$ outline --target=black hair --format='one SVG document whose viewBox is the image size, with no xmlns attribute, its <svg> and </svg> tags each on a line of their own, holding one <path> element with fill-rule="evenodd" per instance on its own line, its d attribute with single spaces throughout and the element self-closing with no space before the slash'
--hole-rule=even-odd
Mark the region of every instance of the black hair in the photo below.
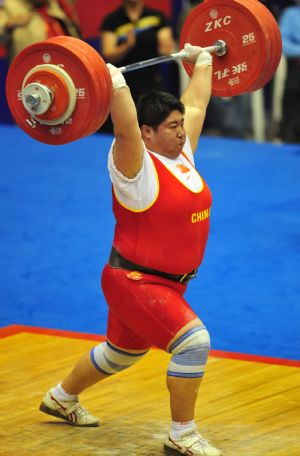
<svg viewBox="0 0 300 456">
<path fill-rule="evenodd" d="M 171 112 L 177 110 L 184 115 L 185 109 L 183 103 L 174 96 L 166 92 L 156 91 L 151 91 L 140 96 L 136 104 L 139 126 L 146 125 L 151 127 L 156 128 L 169 116 Z"/>
</svg>

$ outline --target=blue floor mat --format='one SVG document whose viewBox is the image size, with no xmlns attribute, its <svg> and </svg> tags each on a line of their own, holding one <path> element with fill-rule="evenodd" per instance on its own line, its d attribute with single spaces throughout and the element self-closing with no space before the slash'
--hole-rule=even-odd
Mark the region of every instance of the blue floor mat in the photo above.
<svg viewBox="0 0 300 456">
<path fill-rule="evenodd" d="M 0 279 L 0 325 L 21 324 L 101 334 L 105 333 L 107 309 L 99 285 L 101 270 L 107 259 L 111 244 L 114 222 L 111 210 L 111 187 L 106 167 L 107 153 L 112 137 L 98 134 L 67 145 L 54 147 L 35 142 L 14 126 L 1 126 L 0 162 L 1 166 L 0 197 L 1 222 Z M 204 261 L 196 280 L 191 282 L 186 297 L 205 323 L 211 334 L 212 348 L 216 349 L 293 359 L 299 359 L 300 345 L 299 275 L 300 253 L 300 146 L 261 144 L 246 141 L 204 137 L 200 141 L 196 158 L 197 167 L 211 188 L 214 200 L 211 215 L 211 232 Z"/>
</svg>

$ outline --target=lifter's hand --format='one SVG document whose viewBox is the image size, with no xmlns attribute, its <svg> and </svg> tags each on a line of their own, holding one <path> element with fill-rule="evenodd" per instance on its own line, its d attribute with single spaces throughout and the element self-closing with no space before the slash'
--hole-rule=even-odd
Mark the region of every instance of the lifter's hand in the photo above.
<svg viewBox="0 0 300 456">
<path fill-rule="evenodd" d="M 126 81 L 123 75 L 119 69 L 113 65 L 109 63 L 106 65 L 110 73 L 112 81 L 113 88 L 116 89 L 116 90 L 126 86 Z"/>
<path fill-rule="evenodd" d="M 212 56 L 209 52 L 205 51 L 199 46 L 194 46 L 189 43 L 186 43 L 184 47 L 185 52 L 186 50 L 187 56 L 183 59 L 185 60 L 189 63 L 194 64 L 197 66 L 208 65 L 212 65 Z"/>
</svg>

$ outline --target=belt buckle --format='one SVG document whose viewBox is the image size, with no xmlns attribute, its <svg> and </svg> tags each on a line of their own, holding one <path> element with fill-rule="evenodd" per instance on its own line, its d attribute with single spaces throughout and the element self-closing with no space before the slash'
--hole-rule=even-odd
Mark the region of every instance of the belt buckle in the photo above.
<svg viewBox="0 0 300 456">
<path fill-rule="evenodd" d="M 189 275 L 191 280 L 192 279 L 195 278 L 197 275 L 198 269 L 194 269 Z"/>
<path fill-rule="evenodd" d="M 181 278 L 179 282 L 184 284 L 190 282 L 188 281 L 196 277 L 198 270 L 199 269 L 196 269 L 194 270 L 189 273 L 184 274 Z"/>
<path fill-rule="evenodd" d="M 185 280 L 189 274 L 185 274 L 180 278 L 179 282 L 182 283 L 186 283 Z"/>
</svg>

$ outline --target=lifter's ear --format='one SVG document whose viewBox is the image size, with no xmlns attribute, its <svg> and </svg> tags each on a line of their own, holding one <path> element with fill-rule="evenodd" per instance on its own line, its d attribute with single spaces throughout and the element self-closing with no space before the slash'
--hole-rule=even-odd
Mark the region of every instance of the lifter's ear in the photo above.
<svg viewBox="0 0 300 456">
<path fill-rule="evenodd" d="M 149 140 L 151 139 L 153 132 L 153 128 L 149 126 L 145 125 L 142 125 L 141 129 L 142 137 L 143 139 L 148 141 Z"/>
</svg>

